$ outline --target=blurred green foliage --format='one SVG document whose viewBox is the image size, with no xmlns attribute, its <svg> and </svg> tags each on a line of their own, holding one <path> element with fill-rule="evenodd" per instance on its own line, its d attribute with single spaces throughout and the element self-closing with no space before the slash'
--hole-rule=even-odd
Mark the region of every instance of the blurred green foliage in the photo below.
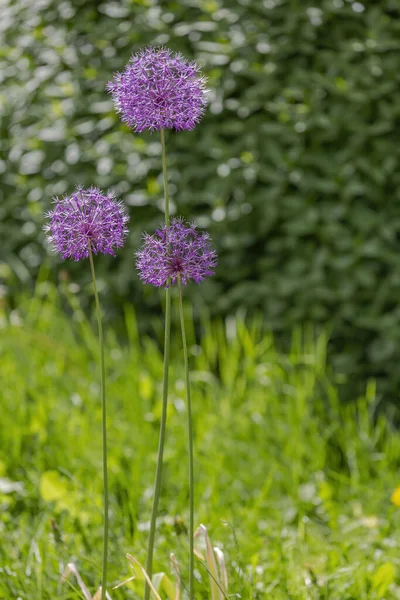
<svg viewBox="0 0 400 600">
<path fill-rule="evenodd" d="M 175 209 L 210 229 L 221 259 L 216 278 L 187 291 L 218 313 L 230 313 L 240 306 L 263 309 L 267 324 L 277 331 L 288 331 L 298 322 L 310 321 L 332 325 L 332 347 L 338 369 L 355 379 L 371 373 L 387 383 L 380 389 L 394 398 L 400 379 L 397 367 L 400 359 L 400 272 L 399 265 L 400 187 L 398 128 L 400 113 L 400 76 L 398 66 L 400 23 L 400 0 L 383 0 L 379 3 L 341 0 L 224 0 L 137 1 L 42 0 L 10 0 L 2 10 L 1 89 L 1 163 L 2 180 L 0 212 L 1 270 L 10 289 L 32 282 L 43 259 L 50 263 L 40 229 L 52 196 L 72 190 L 76 182 L 114 188 L 131 210 L 131 235 L 126 249 L 115 259 L 97 260 L 109 306 L 118 309 L 127 296 L 134 301 L 138 310 L 158 304 L 155 292 L 140 285 L 132 262 L 143 228 L 152 230 L 162 218 L 162 184 L 158 135 L 135 135 L 121 124 L 104 88 L 114 72 L 122 69 L 132 53 L 147 44 L 164 44 L 198 60 L 209 79 L 210 106 L 201 124 L 192 133 L 168 134 L 171 195 Z M 74 281 L 88 281 L 87 265 L 65 264 Z"/>
</svg>

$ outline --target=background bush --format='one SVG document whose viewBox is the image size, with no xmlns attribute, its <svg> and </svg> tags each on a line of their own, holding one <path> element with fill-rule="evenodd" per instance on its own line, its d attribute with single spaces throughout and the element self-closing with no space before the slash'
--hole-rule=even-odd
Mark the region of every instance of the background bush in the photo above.
<svg viewBox="0 0 400 600">
<path fill-rule="evenodd" d="M 149 0 L 108 2 L 37 0 L 33 3 L 10 0 L 2 12 L 3 43 L 1 53 L 1 163 L 2 180 L 0 213 L 1 269 L 11 304 L 15 289 L 33 282 L 42 263 L 55 264 L 54 258 L 49 259 L 40 230 L 52 196 L 72 190 L 77 182 L 113 188 L 131 209 L 131 234 L 128 247 L 116 260 L 98 260 L 108 304 L 117 310 L 128 297 L 141 311 L 143 293 L 158 307 L 154 291 L 140 286 L 131 259 L 144 228 L 152 230 L 162 218 L 162 189 L 158 135 L 134 135 L 119 122 L 104 87 L 115 71 L 122 69 L 132 53 L 146 44 L 165 44 L 199 61 L 209 79 L 210 106 L 201 124 L 192 133 L 168 134 L 171 197 L 179 212 L 210 228 L 221 258 L 217 276 L 200 288 L 187 290 L 217 313 L 231 313 L 239 307 L 262 310 L 268 326 L 281 333 L 304 321 L 332 325 L 332 347 L 337 369 L 355 379 L 375 374 L 380 380 L 380 390 L 394 402 L 399 381 L 400 298 L 399 241 L 400 221 L 399 153 L 400 77 L 398 66 L 400 22 L 400 0 L 373 2 L 269 0 L 156 2 Z M 74 281 L 88 282 L 87 264 L 65 266 Z"/>
</svg>

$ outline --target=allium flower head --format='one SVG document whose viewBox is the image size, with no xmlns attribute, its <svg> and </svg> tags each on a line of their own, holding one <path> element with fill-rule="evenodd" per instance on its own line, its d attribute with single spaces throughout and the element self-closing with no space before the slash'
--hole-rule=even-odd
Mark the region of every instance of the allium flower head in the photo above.
<svg viewBox="0 0 400 600">
<path fill-rule="evenodd" d="M 187 223 L 183 219 L 173 218 L 169 226 L 164 226 L 157 230 L 154 235 L 144 234 L 144 246 L 137 253 L 137 267 L 140 277 L 145 283 L 149 283 L 157 287 L 168 286 L 168 280 L 174 284 L 179 276 L 184 285 L 192 279 L 198 284 L 206 277 L 214 274 L 214 268 L 217 264 L 217 256 L 215 251 L 210 248 L 210 238 L 207 232 L 198 232 L 195 226 Z"/>
<path fill-rule="evenodd" d="M 121 116 L 123 122 L 138 132 L 148 129 L 153 131 L 165 128 L 180 130 L 192 130 L 199 121 L 207 103 L 205 95 L 205 78 L 199 75 L 199 68 L 195 62 L 189 62 L 178 53 L 174 53 L 165 47 L 156 48 L 148 47 L 137 54 L 133 55 L 123 72 L 115 75 L 114 80 L 107 85 L 107 89 L 112 93 L 116 109 Z"/>
<path fill-rule="evenodd" d="M 114 248 L 122 248 L 128 231 L 127 224 L 129 219 L 124 206 L 121 202 L 116 201 L 112 192 L 105 194 L 97 188 L 93 187 L 86 189 L 78 187 L 76 191 L 69 196 L 61 198 L 54 198 L 55 208 L 44 215 L 50 220 L 44 227 L 48 240 L 56 251 L 60 253 L 63 259 L 71 258 L 76 261 L 89 256 L 89 245 L 94 254 L 101 253 L 115 255 Z"/>
</svg>

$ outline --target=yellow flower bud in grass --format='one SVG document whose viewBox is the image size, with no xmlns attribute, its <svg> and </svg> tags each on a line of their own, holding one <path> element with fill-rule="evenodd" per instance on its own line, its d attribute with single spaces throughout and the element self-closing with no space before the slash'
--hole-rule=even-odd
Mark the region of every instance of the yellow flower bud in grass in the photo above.
<svg viewBox="0 0 400 600">
<path fill-rule="evenodd" d="M 391 500 L 394 505 L 400 507 L 400 486 L 399 486 L 395 488 L 391 496 Z"/>
</svg>

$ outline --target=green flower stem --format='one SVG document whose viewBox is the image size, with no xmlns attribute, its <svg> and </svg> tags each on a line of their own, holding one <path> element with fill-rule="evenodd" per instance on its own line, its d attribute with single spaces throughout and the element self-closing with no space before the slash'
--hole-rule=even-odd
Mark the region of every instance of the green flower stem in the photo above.
<svg viewBox="0 0 400 600">
<path fill-rule="evenodd" d="M 104 506 L 104 522 L 103 545 L 102 571 L 101 588 L 101 600 L 106 600 L 107 571 L 108 547 L 108 517 L 109 509 L 108 486 L 107 449 L 107 433 L 105 379 L 104 343 L 103 336 L 102 319 L 99 298 L 97 289 L 93 258 L 91 247 L 89 241 L 89 259 L 93 282 L 93 288 L 95 299 L 99 338 L 101 378 L 101 393 L 102 415 L 102 448 L 103 470 Z"/>
<path fill-rule="evenodd" d="M 163 177 L 164 183 L 165 205 L 165 223 L 167 227 L 169 224 L 169 204 L 168 181 L 166 156 L 165 136 L 164 129 L 161 129 L 161 135 L 162 155 L 162 159 Z"/>
<path fill-rule="evenodd" d="M 189 558 L 189 600 L 193 600 L 194 596 L 194 453 L 193 449 L 194 443 L 193 438 L 192 409 L 190 383 L 188 356 L 186 336 L 182 296 L 182 290 L 180 277 L 178 275 L 177 280 L 179 296 L 179 309 L 181 326 L 184 360 L 186 387 L 187 404 L 188 426 L 188 439 L 189 461 L 189 549 L 190 553 Z"/>
<path fill-rule="evenodd" d="M 151 580 L 153 569 L 153 558 L 156 523 L 162 478 L 163 459 L 167 416 L 169 367 L 170 349 L 171 309 L 171 297 L 170 286 L 166 290 L 165 327 L 164 348 L 163 385 L 162 410 L 160 425 L 158 450 L 155 482 L 151 516 L 150 523 L 150 528 L 146 566 L 146 572 Z M 169 205 L 167 168 L 164 130 L 161 128 L 162 160 L 165 201 L 165 222 L 168 227 L 169 221 Z M 144 599 L 149 600 L 150 596 L 150 588 L 146 583 Z"/>
</svg>

